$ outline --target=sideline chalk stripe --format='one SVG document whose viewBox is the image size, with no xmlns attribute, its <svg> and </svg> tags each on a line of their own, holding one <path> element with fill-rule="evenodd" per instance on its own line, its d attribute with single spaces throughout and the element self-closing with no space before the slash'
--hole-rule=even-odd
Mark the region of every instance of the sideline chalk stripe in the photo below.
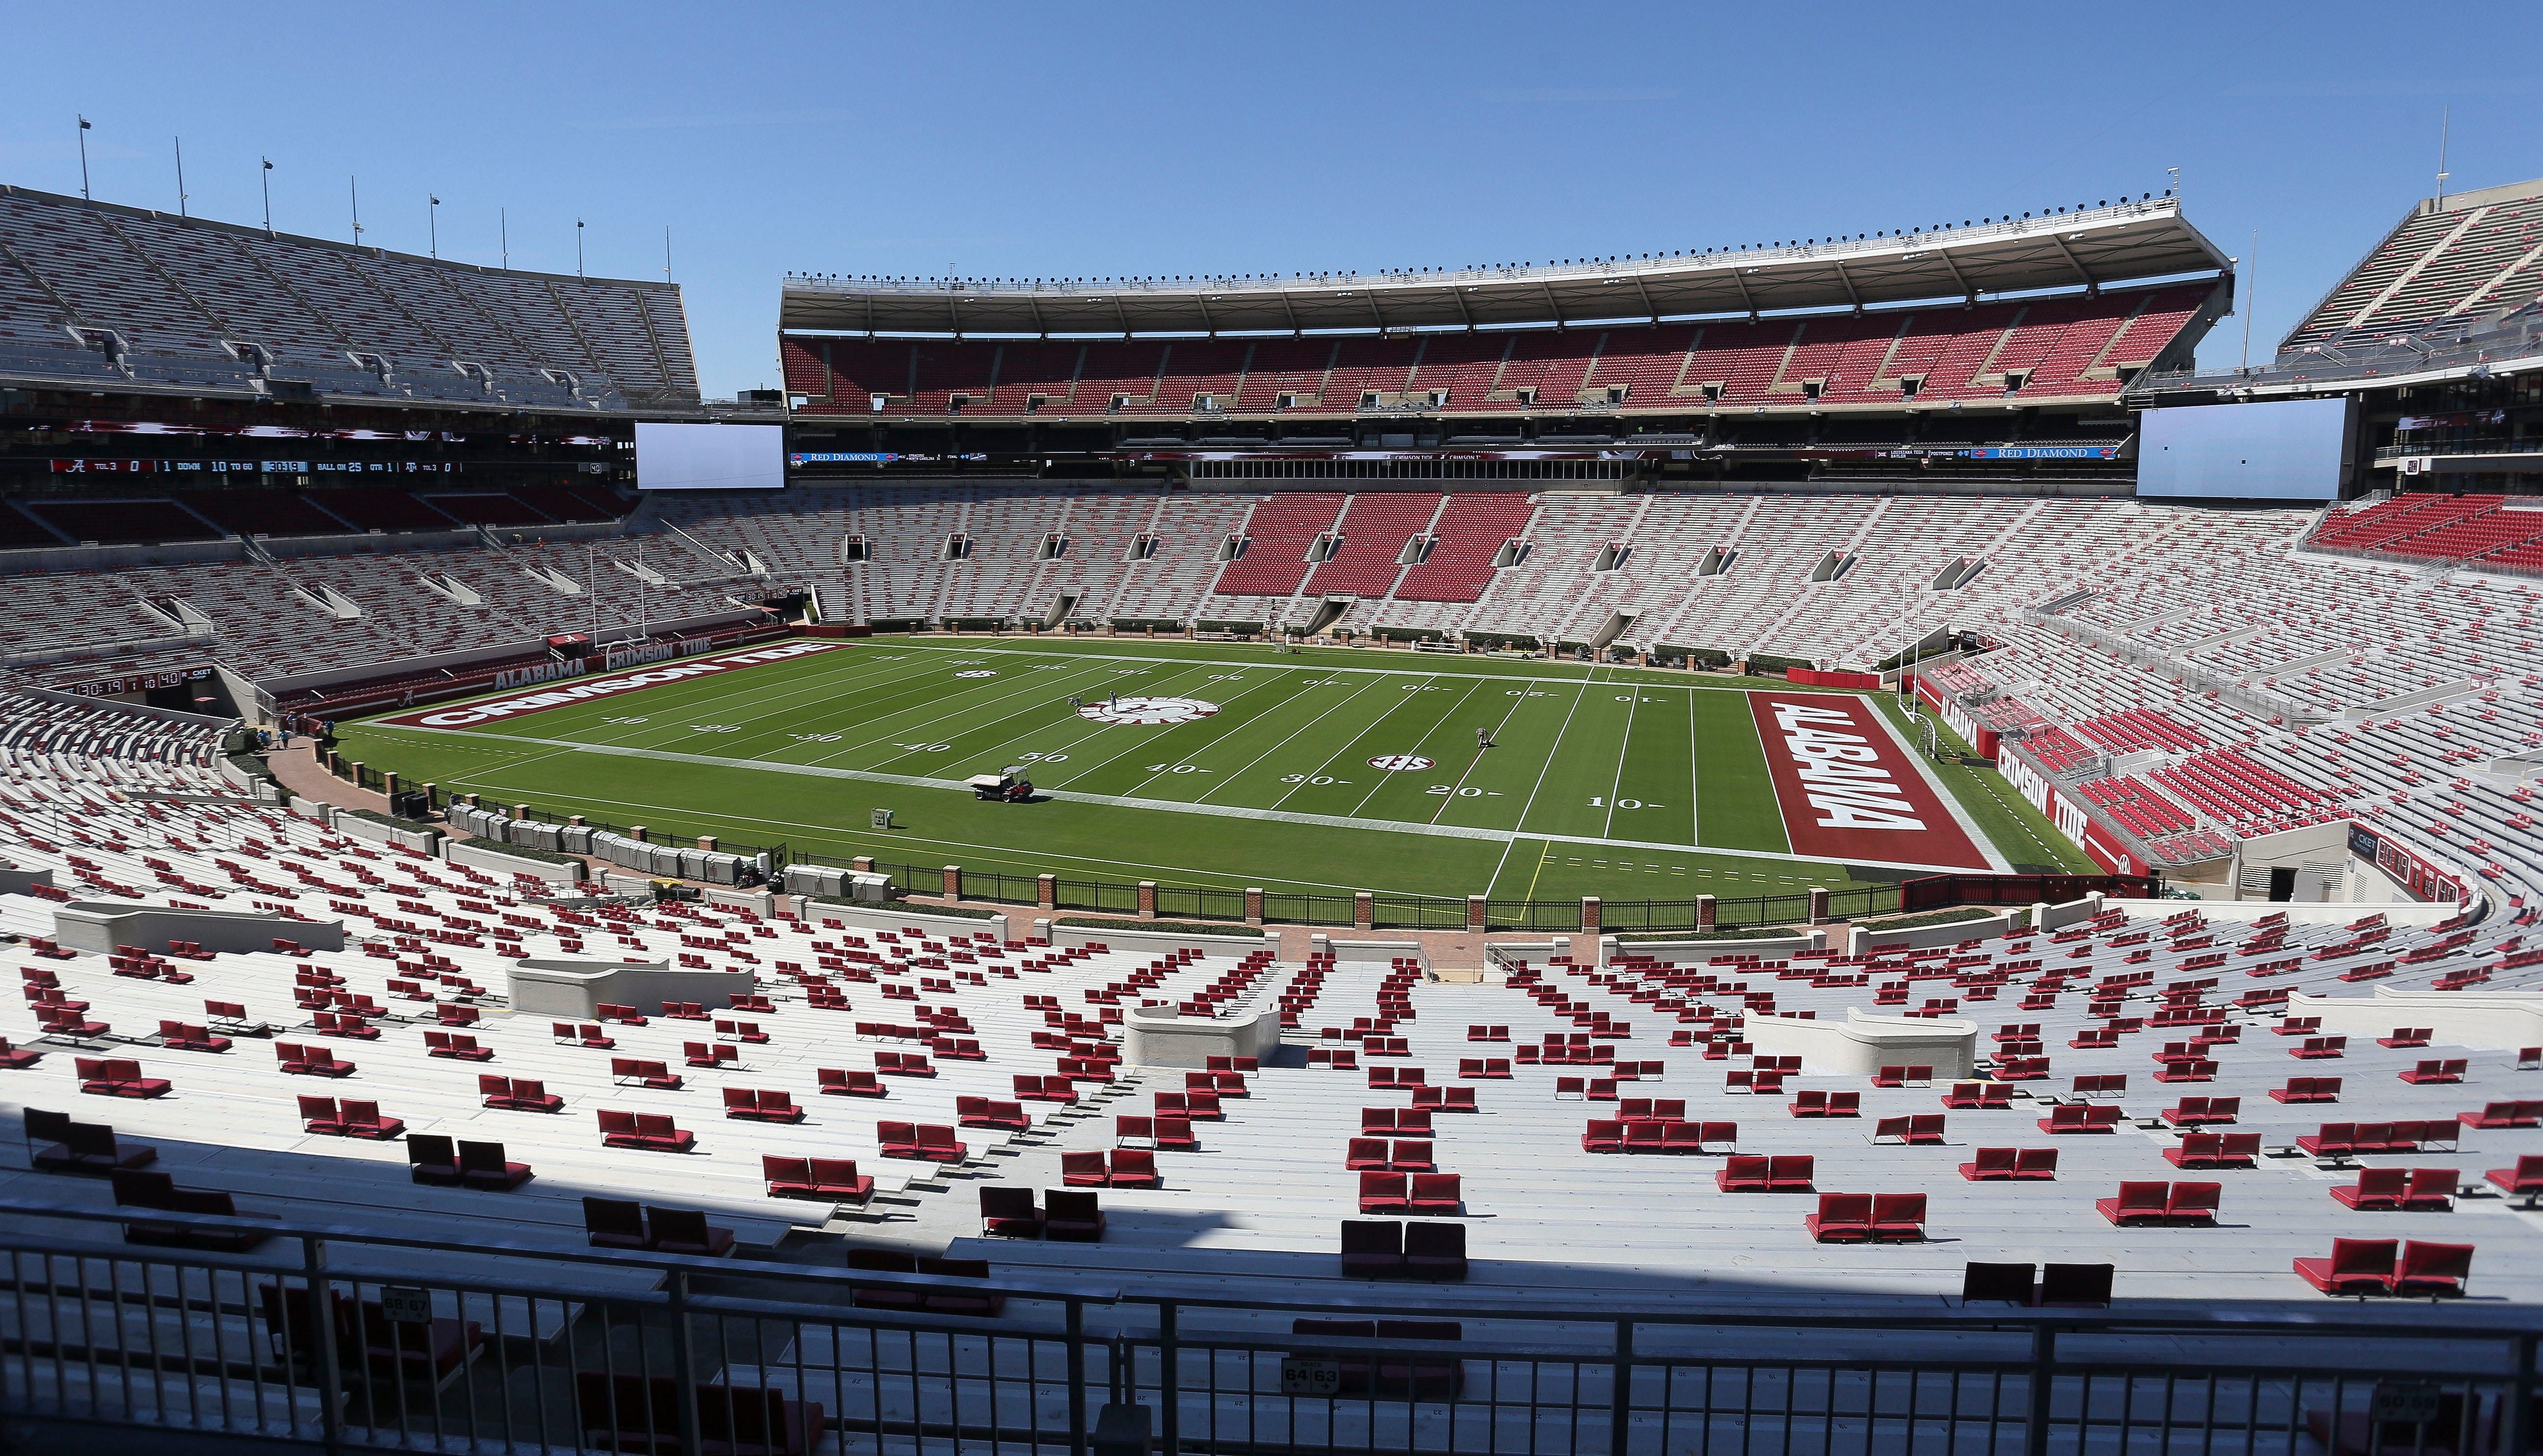
<svg viewBox="0 0 2543 1456">
<path fill-rule="evenodd" d="M 1911 861 L 1985 871 L 1992 867 L 1915 767 L 1902 759 L 1895 739 L 1868 718 L 1872 707 L 1857 697 L 1830 695 L 1787 696 L 1753 691 L 1749 699 L 1794 854 L 1813 859 Z"/>
</svg>

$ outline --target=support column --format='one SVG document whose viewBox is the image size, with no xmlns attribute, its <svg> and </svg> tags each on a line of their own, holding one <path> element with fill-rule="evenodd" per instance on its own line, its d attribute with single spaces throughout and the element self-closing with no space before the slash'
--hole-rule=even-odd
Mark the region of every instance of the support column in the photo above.
<svg viewBox="0 0 2543 1456">
<path fill-rule="evenodd" d="M 1250 926 L 1261 926 L 1264 922 L 1264 909 L 1265 891 L 1260 887 L 1248 887 L 1245 891 L 1245 921 Z"/>
<path fill-rule="evenodd" d="M 1812 886 L 1809 891 L 1809 922 L 1813 925 L 1825 923 L 1828 919 L 1829 891 L 1823 887 Z"/>
<path fill-rule="evenodd" d="M 1471 932 L 1481 932 L 1487 928 L 1487 897 L 1480 894 L 1467 896 L 1467 929 Z"/>
<path fill-rule="evenodd" d="M 1718 898 L 1711 894 L 1700 894 L 1696 901 L 1696 926 L 1699 931 L 1711 931 L 1717 927 L 1718 911 Z"/>
<path fill-rule="evenodd" d="M 1051 874 L 1041 874 L 1037 877 L 1037 905 L 1043 910 L 1056 910 L 1056 876 Z"/>
<path fill-rule="evenodd" d="M 718 843 L 716 836 L 708 835 L 700 835 L 697 840 L 697 848 L 703 852 L 713 853 L 717 851 Z"/>
<path fill-rule="evenodd" d="M 1600 931 L 1601 927 L 1601 899 L 1597 896 L 1583 896 L 1580 903 L 1580 929 L 1583 933 Z"/>
<path fill-rule="evenodd" d="M 948 865 L 943 867 L 942 876 L 942 893 L 947 900 L 958 900 L 962 898 L 963 890 L 963 874 L 962 867 L 958 865 Z"/>
<path fill-rule="evenodd" d="M 873 873 L 875 862 L 872 857 L 862 856 L 852 857 L 851 868 L 860 873 Z"/>
<path fill-rule="evenodd" d="M 1152 919 L 1156 917 L 1157 886 L 1155 881 L 1142 881 L 1137 883 L 1137 914 L 1140 919 Z"/>
<path fill-rule="evenodd" d="M 1374 919 L 1373 892 L 1361 890 L 1353 892 L 1353 926 L 1359 930 L 1374 930 Z"/>
</svg>

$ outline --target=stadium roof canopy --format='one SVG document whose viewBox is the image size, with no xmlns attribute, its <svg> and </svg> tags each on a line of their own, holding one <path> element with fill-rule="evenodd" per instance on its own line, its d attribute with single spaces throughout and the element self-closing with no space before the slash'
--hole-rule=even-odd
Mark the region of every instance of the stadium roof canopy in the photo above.
<svg viewBox="0 0 2543 1456">
<path fill-rule="evenodd" d="M 2095 286 L 2227 270 L 2231 262 L 2181 216 L 2178 199 L 2167 197 L 1882 237 L 1811 241 L 1770 247 L 1527 266 L 1351 274 L 1055 280 L 887 279 L 790 274 L 783 282 L 781 331 L 922 336 L 1093 336 L 1336 332 L 1565 325 L 1853 307 Z"/>
</svg>

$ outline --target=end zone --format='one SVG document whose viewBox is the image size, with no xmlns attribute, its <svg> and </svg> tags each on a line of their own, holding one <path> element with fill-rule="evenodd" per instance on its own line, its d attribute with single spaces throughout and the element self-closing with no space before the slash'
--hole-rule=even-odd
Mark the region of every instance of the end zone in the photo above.
<svg viewBox="0 0 2543 1456">
<path fill-rule="evenodd" d="M 801 639 L 766 647 L 704 655 L 560 686 L 544 686 L 535 691 L 416 712 L 376 721 L 392 726 L 446 728 L 462 728 L 615 696 L 660 684 L 690 679 L 837 649 L 841 643 Z"/>
<path fill-rule="evenodd" d="M 1987 871 L 1997 868 L 1967 833 L 1936 788 L 1878 718 L 1878 710 L 1858 695 L 1750 693 L 1748 697 L 1791 847 L 1797 856 L 1844 861 L 1913 862 Z"/>
</svg>

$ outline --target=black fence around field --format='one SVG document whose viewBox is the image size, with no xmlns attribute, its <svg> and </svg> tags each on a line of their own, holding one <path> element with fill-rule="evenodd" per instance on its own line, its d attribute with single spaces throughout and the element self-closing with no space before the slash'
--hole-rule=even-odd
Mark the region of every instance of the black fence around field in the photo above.
<svg viewBox="0 0 2543 1456">
<path fill-rule="evenodd" d="M 2163 892 L 2156 878 L 2107 875 L 1935 875 L 1891 884 L 1855 884 L 1829 889 L 1821 917 L 1842 921 L 1969 905 L 2020 905 L 2068 902 L 2092 893 L 2150 899 Z M 1635 934 L 1730 931 L 1810 923 L 1814 916 L 1808 891 L 1773 895 L 1714 898 L 1712 923 L 1705 927 L 1698 898 L 1599 901 L 1597 927 L 1603 933 Z M 1377 930 L 1462 930 L 1470 927 L 1470 903 L 1462 897 L 1378 893 L 1371 895 L 1367 927 Z M 1266 891 L 1261 894 L 1262 923 L 1352 928 L 1362 923 L 1352 892 Z M 1243 921 L 1248 918 L 1248 891 L 1235 887 L 1154 884 L 1153 915 L 1161 920 Z M 1487 899 L 1485 930 L 1575 934 L 1584 929 L 1582 899 Z M 1054 879 L 1051 910 L 1129 917 L 1142 915 L 1140 882 L 1061 876 Z M 1043 904 L 1040 876 L 962 867 L 961 889 L 967 900 L 1038 907 Z M 907 894 L 942 895 L 947 866 L 872 861 Z M 818 853 L 801 853 L 786 844 L 746 844 L 718 837 L 719 849 L 743 855 L 769 854 L 772 873 L 790 861 L 844 866 L 845 858 L 826 846 Z M 669 843 L 715 832 L 713 826 L 655 821 L 646 825 L 649 835 Z M 347 764 L 361 787 L 381 790 L 387 781 L 379 770 Z M 530 806 L 529 817 L 561 824 L 567 817 Z M 445 808 L 454 796 L 435 790 L 431 806 Z M 621 826 L 584 817 L 591 827 L 627 833 Z"/>
<path fill-rule="evenodd" d="M 694 846 L 700 837 L 714 837 L 719 851 L 745 857 L 767 854 L 773 871 L 789 861 L 789 846 L 784 843 L 771 844 L 745 843 L 723 835 L 715 825 L 666 820 L 655 816 L 644 826 L 650 843 Z M 518 804 L 481 803 L 482 806 L 512 816 L 561 827 L 574 817 Z M 345 771 L 337 775 L 363 789 L 381 793 L 387 792 L 387 772 L 346 760 Z M 431 811 L 439 813 L 466 796 L 406 778 L 400 778 L 400 792 L 426 792 Z M 627 835 L 631 827 L 582 814 L 580 824 L 595 830 Z M 1031 881 L 1027 879 L 1027 900 L 1031 899 Z M 429 827 L 417 820 L 419 827 Z"/>
<path fill-rule="evenodd" d="M 2150 899 L 2160 894 L 2160 881 L 2150 877 L 2055 875 L 1948 875 L 1885 884 L 1859 884 L 1829 890 L 1823 917 L 1842 921 L 1966 905 L 2059 903 L 2096 893 Z M 1600 901 L 1599 929 L 1610 934 L 1691 932 L 1700 928 L 1700 901 L 1691 898 Z M 1382 893 L 1371 896 L 1371 929 L 1455 930 L 1469 927 L 1469 904 L 1464 898 Z M 1485 929 L 1500 931 L 1579 932 L 1583 928 L 1580 899 L 1493 899 L 1485 901 Z M 1809 892 L 1715 899 L 1712 929 L 1731 930 L 1808 923 L 1812 917 Z M 1268 891 L 1261 896 L 1264 923 L 1349 927 L 1358 923 L 1352 894 Z M 1248 913 L 1242 889 L 1159 884 L 1154 888 L 1156 918 L 1242 921 Z M 1136 916 L 1141 909 L 1137 882 L 1059 877 L 1051 909 Z M 963 898 L 986 902 L 1039 906 L 1041 896 L 1037 877 L 965 868 L 961 875 Z M 872 866 L 911 893 L 941 894 L 945 867 L 877 862 Z"/>
<path fill-rule="evenodd" d="M 1844 920 L 1965 903 L 2021 903 L 2077 898 L 2098 888 L 2114 893 L 2151 893 L 2151 881 L 2115 884 L 2125 877 L 2035 876 L 1947 876 L 1895 884 L 1851 885 L 1828 891 L 1825 918 Z M 1468 901 L 1460 897 L 1379 893 L 1371 896 L 1372 930 L 1460 930 L 1470 926 Z M 1689 899 L 1602 900 L 1598 912 L 1599 929 L 1612 934 L 1689 932 L 1699 929 L 1700 901 Z M 1583 929 L 1581 899 L 1493 899 L 1485 902 L 1485 929 L 1574 934 Z M 1263 923 L 1349 927 L 1358 924 L 1354 895 L 1347 892 L 1267 891 L 1261 895 Z M 1243 921 L 1247 915 L 1247 893 L 1235 888 L 1158 884 L 1153 889 L 1156 919 Z M 1808 892 L 1715 899 L 1712 929 L 1731 930 L 1807 923 L 1812 916 Z M 1050 909 L 1135 917 L 1141 911 L 1139 883 L 1058 876 Z M 1035 907 L 1042 903 L 1038 877 L 963 868 L 961 879 L 963 899 Z M 945 866 L 876 861 L 871 867 L 912 894 L 942 894 Z"/>
<path fill-rule="evenodd" d="M 2004 904 L 2064 903 L 2096 892 L 2121 898 L 2155 898 L 2161 895 L 2161 881 L 2153 877 L 2107 875 L 1935 875 L 1901 883 L 1899 910 L 1915 911 L 1968 904 Z"/>
</svg>

